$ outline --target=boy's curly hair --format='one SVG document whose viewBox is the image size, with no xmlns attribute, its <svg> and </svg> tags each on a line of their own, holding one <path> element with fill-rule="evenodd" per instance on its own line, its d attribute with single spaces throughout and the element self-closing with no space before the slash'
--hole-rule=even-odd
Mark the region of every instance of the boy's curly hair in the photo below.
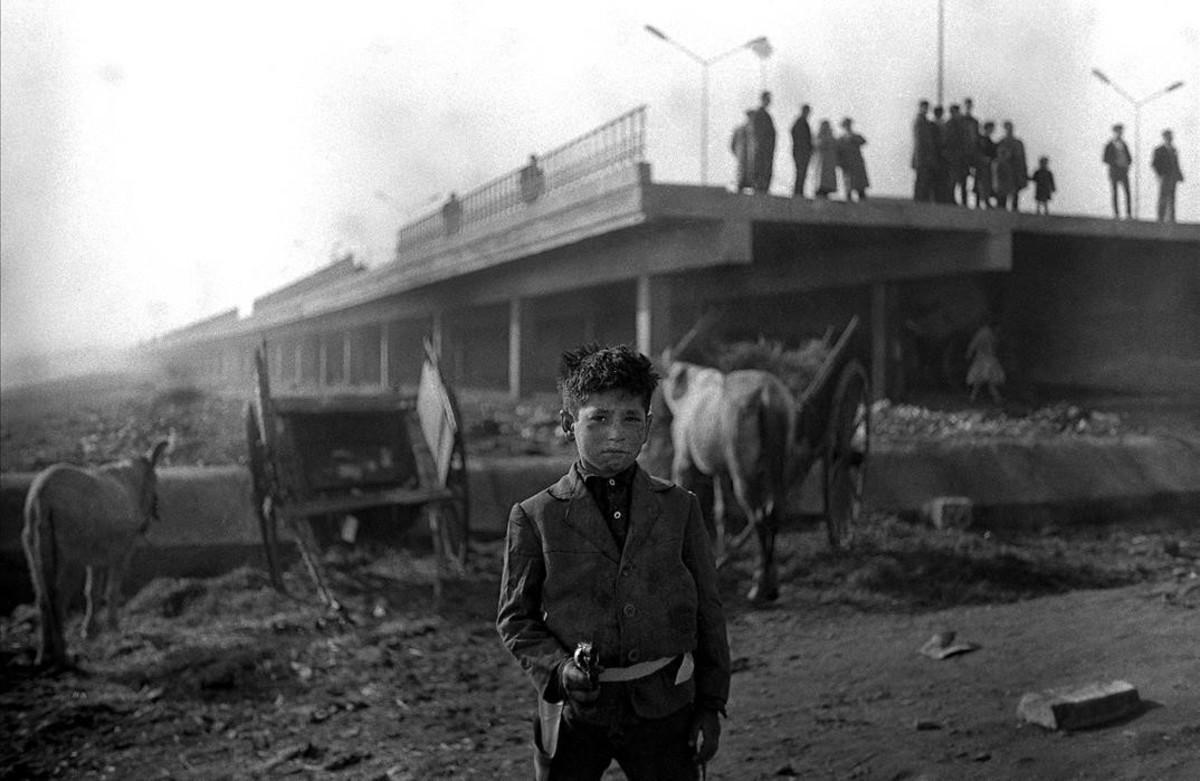
<svg viewBox="0 0 1200 781">
<path fill-rule="evenodd" d="M 559 368 L 558 388 L 562 398 L 563 409 L 573 413 L 594 393 L 615 390 L 625 391 L 640 398 L 647 412 L 659 378 L 650 359 L 625 344 L 606 347 L 593 342 L 562 353 Z"/>
</svg>

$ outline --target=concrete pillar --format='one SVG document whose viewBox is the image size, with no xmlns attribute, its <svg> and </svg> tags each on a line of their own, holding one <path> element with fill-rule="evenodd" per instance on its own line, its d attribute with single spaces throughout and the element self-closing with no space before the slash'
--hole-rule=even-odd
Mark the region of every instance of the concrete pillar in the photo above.
<svg viewBox="0 0 1200 781">
<path fill-rule="evenodd" d="M 636 338 L 638 350 L 649 357 L 669 346 L 671 331 L 670 315 L 671 305 L 671 292 L 667 285 L 647 275 L 641 275 L 637 280 Z"/>
<path fill-rule="evenodd" d="M 283 345 L 281 341 L 275 343 L 275 362 L 276 370 L 273 378 L 275 382 L 282 384 L 284 380 L 283 375 Z"/>
<path fill-rule="evenodd" d="M 351 329 L 347 329 L 343 334 L 343 349 L 342 362 L 343 366 L 342 379 L 343 384 L 348 385 L 353 384 L 352 369 L 353 369 L 352 358 L 353 341 Z"/>
<path fill-rule="evenodd" d="M 328 353 L 326 342 L 326 334 L 321 334 L 318 338 L 318 370 L 317 385 L 322 386 L 327 384 Z"/>
<path fill-rule="evenodd" d="M 298 385 L 302 384 L 302 365 L 303 339 L 297 338 L 294 349 L 294 383 Z"/>
<path fill-rule="evenodd" d="M 390 387 L 389 368 L 389 323 L 385 321 L 380 323 L 380 341 L 379 358 L 380 384 L 382 388 L 386 389 Z"/>
<path fill-rule="evenodd" d="M 443 358 L 444 330 L 443 315 L 441 310 L 433 314 L 431 321 L 431 339 L 433 351 L 439 358 Z"/>
<path fill-rule="evenodd" d="M 870 377 L 873 399 L 887 398 L 888 329 L 888 305 L 887 284 L 883 282 L 876 282 L 871 285 L 871 358 Z"/>
<path fill-rule="evenodd" d="M 509 334 L 508 348 L 509 357 L 508 364 L 509 394 L 514 399 L 520 399 L 522 388 L 522 345 L 524 336 L 522 327 L 524 302 L 520 297 L 515 297 L 510 300 L 509 309 Z"/>
</svg>

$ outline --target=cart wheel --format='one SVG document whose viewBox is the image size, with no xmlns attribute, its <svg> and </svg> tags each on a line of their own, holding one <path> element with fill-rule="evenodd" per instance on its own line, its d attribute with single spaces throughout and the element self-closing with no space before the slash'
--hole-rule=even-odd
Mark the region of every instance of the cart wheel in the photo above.
<svg viewBox="0 0 1200 781">
<path fill-rule="evenodd" d="M 447 501 L 443 502 L 432 517 L 436 519 L 434 531 L 438 555 L 444 559 L 452 568 L 460 572 L 464 570 L 468 556 L 469 518 L 468 479 L 466 464 L 465 449 L 461 436 L 456 435 L 446 483 L 453 496 Z"/>
<path fill-rule="evenodd" d="M 267 472 L 265 446 L 262 438 L 257 416 L 253 404 L 246 404 L 245 424 L 248 450 L 248 461 L 252 483 L 252 494 L 256 515 L 259 521 L 270 578 L 273 586 L 280 592 L 284 591 L 279 561 L 277 524 L 274 512 L 266 510 L 266 498 L 270 495 L 270 482 Z"/>
<path fill-rule="evenodd" d="M 844 549 L 851 544 L 855 528 L 860 521 L 863 509 L 866 469 L 870 435 L 870 402 L 867 375 L 863 366 L 858 360 L 851 360 L 842 370 L 833 395 L 824 451 L 824 491 L 827 533 L 830 544 L 834 549 Z"/>
</svg>

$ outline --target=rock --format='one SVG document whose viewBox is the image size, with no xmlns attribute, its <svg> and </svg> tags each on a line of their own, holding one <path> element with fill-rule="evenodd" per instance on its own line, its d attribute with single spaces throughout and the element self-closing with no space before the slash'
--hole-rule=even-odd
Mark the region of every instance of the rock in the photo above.
<svg viewBox="0 0 1200 781">
<path fill-rule="evenodd" d="M 1131 684 L 1121 680 L 1104 683 L 1096 682 L 1077 687 L 1065 687 L 1025 694 L 1018 704 L 1018 716 L 1025 721 L 1051 729 L 1074 730 L 1097 726 L 1113 721 L 1137 712 L 1142 705 L 1137 689 Z"/>
<path fill-rule="evenodd" d="M 956 633 L 952 631 L 941 631 L 933 634 L 917 652 L 934 660 L 943 660 L 947 658 L 979 649 L 979 644 L 968 641 L 956 640 Z"/>
<path fill-rule="evenodd" d="M 973 519 L 973 503 L 970 498 L 959 496 L 944 496 L 933 498 L 923 505 L 921 511 L 922 517 L 934 527 L 940 529 L 965 529 L 971 526 Z"/>
</svg>

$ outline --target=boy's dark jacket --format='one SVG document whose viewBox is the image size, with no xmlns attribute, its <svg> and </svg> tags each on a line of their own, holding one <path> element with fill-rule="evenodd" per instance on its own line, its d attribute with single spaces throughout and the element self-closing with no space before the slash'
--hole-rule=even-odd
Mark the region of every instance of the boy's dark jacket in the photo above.
<svg viewBox="0 0 1200 781">
<path fill-rule="evenodd" d="M 723 711 L 730 690 L 730 657 L 711 546 L 696 498 L 685 490 L 636 469 L 630 505 L 631 516 L 623 555 L 578 472 L 573 468 L 554 485 L 511 508 L 496 625 L 503 642 L 531 678 L 543 707 L 558 700 L 557 669 L 580 641 L 594 642 L 602 667 L 618 667 L 691 652 L 695 663 L 694 679 L 675 686 L 672 674 L 654 674 L 627 684 L 630 705 L 641 718 L 661 718 L 690 703 Z M 602 709 L 607 698 L 603 694 L 596 707 Z"/>
</svg>

